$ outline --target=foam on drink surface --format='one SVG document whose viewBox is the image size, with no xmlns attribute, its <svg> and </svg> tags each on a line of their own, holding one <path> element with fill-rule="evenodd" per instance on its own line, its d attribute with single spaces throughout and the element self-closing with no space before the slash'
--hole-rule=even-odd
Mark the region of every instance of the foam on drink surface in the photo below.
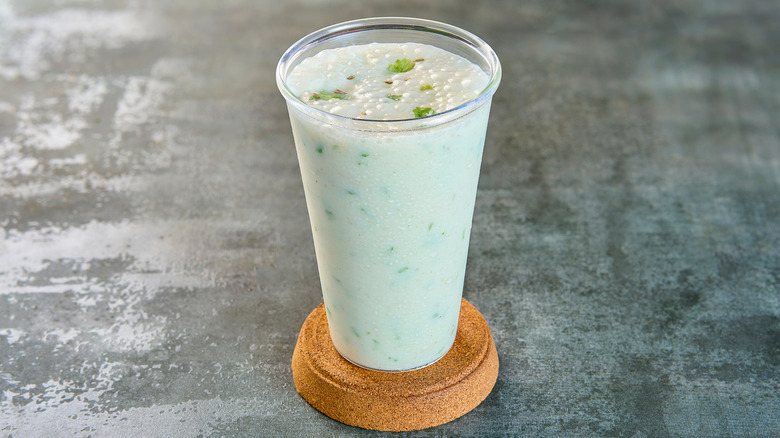
<svg viewBox="0 0 780 438">
<path fill-rule="evenodd" d="M 302 61 L 286 78 L 287 85 L 301 100 L 313 107 L 335 114 L 358 119 L 389 120 L 407 119 L 440 113 L 457 107 L 479 96 L 489 82 L 489 77 L 481 68 L 462 57 L 433 46 L 416 43 L 373 43 L 328 49 Z M 388 67 L 397 61 L 412 61 L 413 67 L 409 71 L 399 72 L 390 71 Z"/>
</svg>

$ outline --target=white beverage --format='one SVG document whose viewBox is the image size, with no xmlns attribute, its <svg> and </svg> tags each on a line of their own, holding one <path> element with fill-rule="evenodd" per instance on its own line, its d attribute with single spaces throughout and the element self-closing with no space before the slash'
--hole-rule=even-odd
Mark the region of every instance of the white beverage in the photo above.
<svg viewBox="0 0 780 438">
<path fill-rule="evenodd" d="M 398 371 L 420 368 L 436 361 L 450 350 L 456 335 L 473 212 L 490 104 L 489 97 L 470 108 L 452 110 L 482 95 L 491 78 L 480 67 L 463 58 L 429 45 L 410 43 L 375 43 L 327 49 L 299 63 L 286 77 L 286 87 L 300 100 L 288 104 L 311 224 L 331 337 L 339 353 L 354 364 L 373 369 Z M 412 69 L 395 73 L 387 68 L 397 60 L 413 62 Z M 415 118 L 415 108 L 430 108 L 422 112 L 434 116 Z"/>
</svg>

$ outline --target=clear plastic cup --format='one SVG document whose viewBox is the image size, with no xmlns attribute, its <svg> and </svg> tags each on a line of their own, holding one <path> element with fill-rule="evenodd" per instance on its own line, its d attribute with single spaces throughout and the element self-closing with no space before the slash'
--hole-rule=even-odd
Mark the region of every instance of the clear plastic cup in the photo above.
<svg viewBox="0 0 780 438">
<path fill-rule="evenodd" d="M 350 362 L 365 368 L 384 371 L 404 371 L 425 367 L 446 355 L 456 338 L 474 205 L 491 101 L 501 78 L 500 62 L 489 45 L 469 32 L 447 24 L 422 19 L 390 17 L 364 19 L 337 24 L 315 32 L 299 40 L 283 54 L 276 71 L 277 84 L 287 102 L 304 188 L 331 339 L 339 353 Z M 371 43 L 415 43 L 430 44 L 465 58 L 481 67 L 491 79 L 477 98 L 450 110 L 426 118 L 385 121 L 358 119 L 335 115 L 310 107 L 290 90 L 285 82 L 290 71 L 304 59 L 328 48 Z"/>
</svg>

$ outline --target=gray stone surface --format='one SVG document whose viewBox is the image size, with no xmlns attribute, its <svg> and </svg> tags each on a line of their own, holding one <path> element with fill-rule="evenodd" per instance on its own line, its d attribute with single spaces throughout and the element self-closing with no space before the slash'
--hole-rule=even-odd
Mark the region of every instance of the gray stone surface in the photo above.
<svg viewBox="0 0 780 438">
<path fill-rule="evenodd" d="M 485 314 L 496 340 L 502 366 L 495 390 L 475 411 L 447 425 L 406 435 L 418 437 L 569 436 L 779 436 L 780 422 L 780 58 L 778 54 L 780 4 L 775 1 L 430 1 L 232 1 L 0 0 L 0 435 L 18 437 L 83 436 L 390 436 L 345 426 L 315 412 L 295 393 L 289 360 L 301 323 L 320 300 L 313 248 L 287 113 L 272 76 L 279 56 L 297 37 L 345 19 L 385 15 L 421 16 L 462 26 L 485 38 L 500 54 L 506 75 L 494 101 L 478 198 L 464 295 Z"/>
</svg>

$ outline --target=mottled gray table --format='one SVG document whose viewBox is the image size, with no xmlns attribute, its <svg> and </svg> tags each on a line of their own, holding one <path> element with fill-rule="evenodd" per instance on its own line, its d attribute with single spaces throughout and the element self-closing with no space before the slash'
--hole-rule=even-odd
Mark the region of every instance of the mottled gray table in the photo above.
<svg viewBox="0 0 780 438">
<path fill-rule="evenodd" d="M 780 436 L 780 34 L 778 1 L 490 1 L 233 1 L 0 0 L 0 435 L 17 437 L 110 436 L 385 436 L 340 424 L 311 409 L 294 391 L 289 363 L 300 325 L 320 299 L 313 248 L 288 118 L 272 74 L 279 56 L 297 38 L 320 27 L 346 19 L 383 15 L 421 16 L 462 26 L 487 39 L 503 60 L 504 80 L 494 101 L 477 202 L 464 296 L 479 308 L 492 327 L 502 364 L 495 390 L 476 410 L 449 424 L 407 436 L 487 437 L 500 436 Z"/>
</svg>

